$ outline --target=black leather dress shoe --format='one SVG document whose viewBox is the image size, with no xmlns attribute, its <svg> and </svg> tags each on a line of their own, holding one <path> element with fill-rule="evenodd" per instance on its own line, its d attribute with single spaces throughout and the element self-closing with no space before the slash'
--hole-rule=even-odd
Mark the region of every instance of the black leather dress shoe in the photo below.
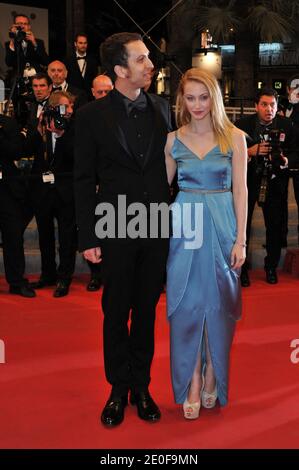
<svg viewBox="0 0 299 470">
<path fill-rule="evenodd" d="M 161 413 L 158 407 L 150 395 L 148 391 L 143 392 L 139 392 L 135 393 L 131 392 L 130 399 L 130 403 L 137 406 L 137 410 L 139 418 L 147 421 L 154 422 L 158 421 L 161 417 Z"/>
<path fill-rule="evenodd" d="M 32 282 L 30 283 L 30 287 L 32 287 L 34 289 L 40 289 L 48 286 L 52 286 L 56 285 L 56 279 L 51 280 L 51 279 L 40 278 L 38 281 Z"/>
<path fill-rule="evenodd" d="M 250 282 L 249 274 L 247 268 L 245 271 L 245 269 L 241 271 L 240 280 L 242 288 L 243 287 L 249 287 L 251 283 Z"/>
<path fill-rule="evenodd" d="M 111 394 L 102 412 L 101 417 L 101 422 L 106 426 L 111 427 L 119 425 L 123 421 L 124 417 L 124 412 L 126 405 L 127 407 L 128 401 L 127 396 L 119 397 L 113 397 Z"/>
<path fill-rule="evenodd" d="M 86 288 L 88 292 L 89 291 L 91 292 L 98 291 L 100 289 L 101 285 L 101 280 L 96 278 L 91 278 Z"/>
<path fill-rule="evenodd" d="M 276 269 L 272 268 L 267 268 L 265 269 L 266 275 L 266 282 L 270 284 L 276 284 L 278 283 L 277 272 L 276 274 Z"/>
<path fill-rule="evenodd" d="M 63 281 L 61 280 L 57 282 L 55 292 L 54 290 L 53 297 L 57 298 L 62 297 L 67 295 L 69 291 L 69 282 Z"/>
<path fill-rule="evenodd" d="M 36 294 L 34 290 L 28 285 L 22 285 L 20 286 L 10 286 L 9 291 L 12 294 L 21 295 L 19 296 L 30 298 L 36 297 Z"/>
</svg>

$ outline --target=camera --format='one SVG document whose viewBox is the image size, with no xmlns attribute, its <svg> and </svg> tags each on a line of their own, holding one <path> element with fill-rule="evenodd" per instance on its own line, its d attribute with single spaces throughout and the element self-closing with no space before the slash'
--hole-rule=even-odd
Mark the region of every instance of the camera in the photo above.
<svg viewBox="0 0 299 470">
<path fill-rule="evenodd" d="M 271 155 L 271 160 L 274 171 L 279 169 L 281 165 L 285 165 L 281 154 L 282 151 L 281 146 L 285 139 L 285 134 L 282 130 L 278 129 L 265 129 L 263 136 L 265 141 L 269 142 L 271 149 L 271 150 L 268 155 Z"/>
<path fill-rule="evenodd" d="M 43 117 L 44 121 L 46 125 L 50 126 L 51 120 L 55 121 L 54 122 L 54 125 L 56 129 L 64 130 L 67 128 L 69 120 L 66 116 L 67 112 L 66 107 L 66 105 L 62 105 L 52 106 L 48 105 L 44 108 Z"/>
<path fill-rule="evenodd" d="M 260 155 L 257 162 L 256 173 L 261 176 L 261 180 L 260 185 L 258 199 L 258 205 L 261 206 L 265 203 L 267 195 L 269 181 L 273 174 L 280 170 L 280 166 L 285 164 L 282 156 L 282 152 L 281 145 L 285 140 L 285 134 L 283 130 L 277 129 L 273 129 L 265 128 L 260 135 L 261 142 L 269 142 L 269 149 L 268 154 L 264 156 Z"/>
<path fill-rule="evenodd" d="M 16 32 L 10 31 L 9 33 L 9 37 L 12 39 L 16 40 L 17 42 L 21 42 L 24 40 L 26 40 L 26 32 L 24 31 L 23 30 L 21 26 L 16 26 Z"/>
</svg>

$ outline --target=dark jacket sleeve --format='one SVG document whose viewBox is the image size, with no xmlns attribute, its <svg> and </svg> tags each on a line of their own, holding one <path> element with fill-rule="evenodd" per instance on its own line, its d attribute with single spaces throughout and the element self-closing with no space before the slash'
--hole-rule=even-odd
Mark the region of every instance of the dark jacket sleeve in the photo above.
<svg viewBox="0 0 299 470">
<path fill-rule="evenodd" d="M 42 65 L 48 65 L 49 61 L 49 58 L 47 53 L 45 49 L 45 46 L 43 40 L 39 39 L 37 39 L 37 47 L 35 50 L 36 58 L 38 63 Z"/>
<path fill-rule="evenodd" d="M 17 122 L 13 119 L 5 116 L 1 116 L 0 123 L 0 147 L 1 151 L 0 163 L 2 158 L 12 161 L 17 160 L 21 158 L 22 140 L 22 136 L 19 129 Z"/>
<path fill-rule="evenodd" d="M 97 151 L 96 144 L 91 124 L 93 115 L 89 109 L 89 105 L 77 110 L 75 128 L 75 149 L 74 172 L 74 189 L 76 212 L 76 218 L 78 230 L 78 235 L 79 251 L 82 251 L 99 246 L 99 240 L 96 236 L 95 231 L 96 183 L 96 161 Z"/>
<path fill-rule="evenodd" d="M 39 39 L 36 39 L 37 45 L 35 49 L 32 44 L 28 45 L 29 49 L 28 53 L 28 61 L 32 66 L 43 65 L 48 65 L 49 61 L 48 55 L 46 52 L 43 40 Z M 7 66 L 15 68 L 17 65 L 17 56 L 16 51 L 12 51 L 9 46 L 9 42 L 5 42 L 5 61 Z M 24 54 L 22 58 L 21 62 L 25 61 Z"/>
</svg>

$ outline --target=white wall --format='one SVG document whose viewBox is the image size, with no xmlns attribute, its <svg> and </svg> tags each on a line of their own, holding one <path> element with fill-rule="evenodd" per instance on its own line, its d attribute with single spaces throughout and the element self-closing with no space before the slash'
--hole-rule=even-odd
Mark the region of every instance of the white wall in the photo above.
<svg viewBox="0 0 299 470">
<path fill-rule="evenodd" d="M 40 39 L 43 39 L 45 44 L 46 49 L 48 52 L 48 10 L 46 9 L 38 8 L 27 6 L 0 3 L 0 78 L 3 78 L 7 69 L 5 62 L 5 48 L 4 43 L 9 40 L 8 33 L 9 29 L 13 22 L 12 12 L 20 13 L 24 13 L 30 18 L 31 28 L 35 36 Z M 31 17 L 32 14 L 36 16 L 33 20 Z"/>
</svg>

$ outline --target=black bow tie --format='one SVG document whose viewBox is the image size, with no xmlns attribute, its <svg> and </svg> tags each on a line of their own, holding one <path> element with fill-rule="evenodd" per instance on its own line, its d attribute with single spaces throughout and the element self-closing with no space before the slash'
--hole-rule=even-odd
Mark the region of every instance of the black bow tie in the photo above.
<svg viewBox="0 0 299 470">
<path fill-rule="evenodd" d="M 55 87 L 54 86 L 53 91 L 62 91 L 62 86 L 57 86 L 59 87 Z"/>
<path fill-rule="evenodd" d="M 288 110 L 292 110 L 294 105 L 293 104 L 289 102 L 286 109 Z"/>
<path fill-rule="evenodd" d="M 84 56 L 77 56 L 77 60 L 85 60 L 86 59 L 86 55 Z"/>
<path fill-rule="evenodd" d="M 124 103 L 126 107 L 127 112 L 128 116 L 133 110 L 145 111 L 147 106 L 147 100 L 146 96 L 142 93 L 140 93 L 140 94 L 136 100 L 134 101 L 131 100 L 125 97 L 124 99 Z"/>
<path fill-rule="evenodd" d="M 42 101 L 37 101 L 37 104 L 43 106 L 44 106 L 47 101 L 47 99 L 46 99 Z"/>
</svg>

